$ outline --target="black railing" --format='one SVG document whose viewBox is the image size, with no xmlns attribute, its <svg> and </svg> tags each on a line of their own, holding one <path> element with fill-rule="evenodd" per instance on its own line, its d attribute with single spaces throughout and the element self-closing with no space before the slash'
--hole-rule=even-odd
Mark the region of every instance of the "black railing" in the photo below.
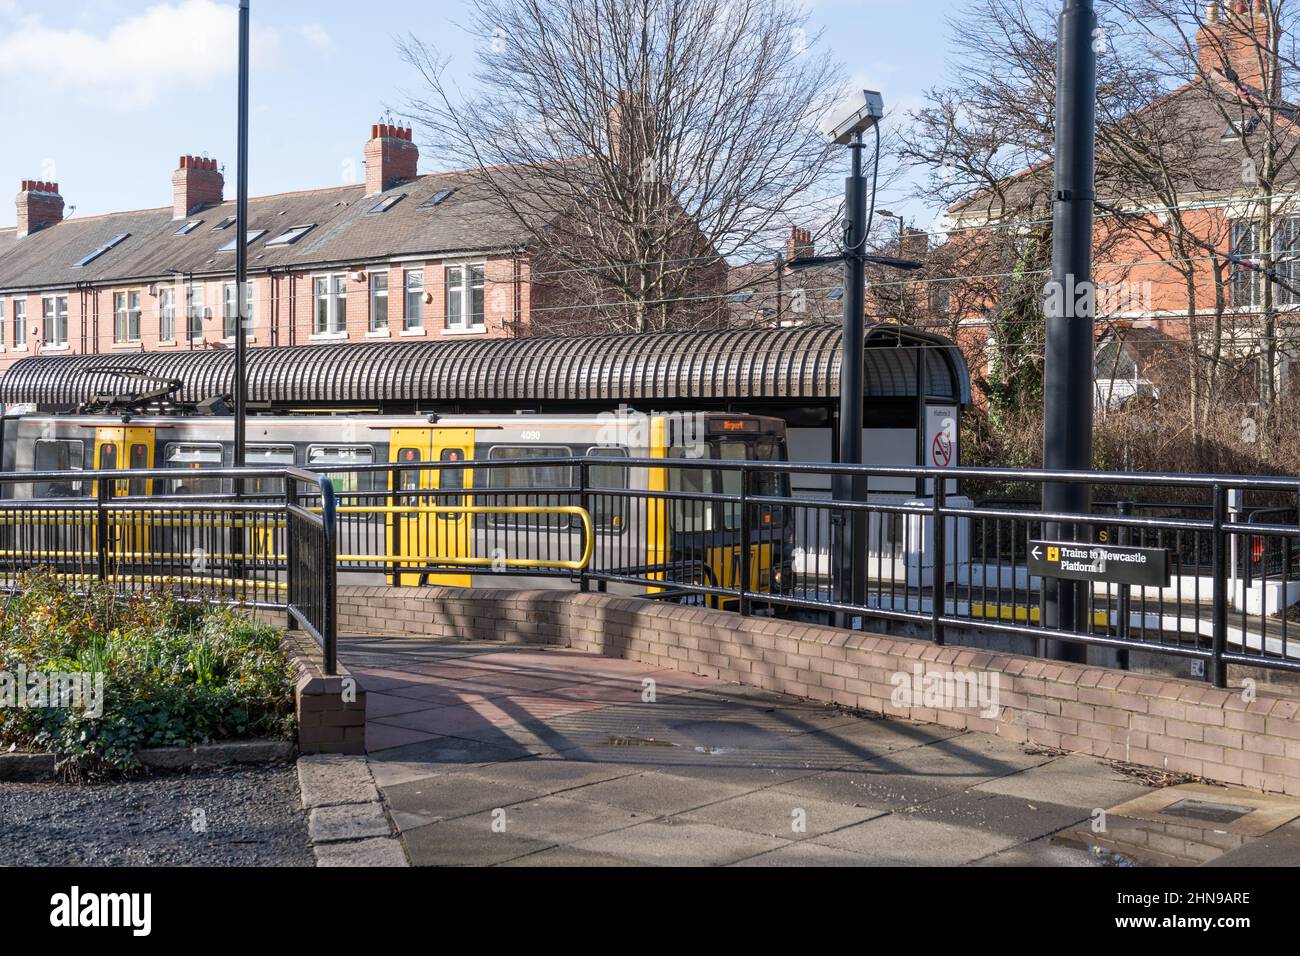
<svg viewBox="0 0 1300 956">
<path fill-rule="evenodd" d="M 339 497 L 340 570 L 384 575 L 392 583 L 449 583 L 448 574 L 567 578 L 585 590 L 594 587 L 756 613 L 808 615 L 861 628 L 866 619 L 895 622 L 942 644 L 953 627 L 1200 660 L 1208 676 L 1222 685 L 1227 663 L 1300 670 L 1300 656 L 1287 610 L 1300 596 L 1300 527 L 1295 520 L 1300 481 L 1273 478 L 890 467 L 698 460 L 573 457 L 535 460 L 386 464 L 330 471 L 384 476 Z M 1075 528 L 1078 541 L 1154 549 L 1167 554 L 1168 582 L 1159 586 L 1094 583 L 1084 586 L 1084 626 L 1047 627 L 1041 578 L 1028 572 L 1029 550 L 1057 524 Z M 444 551 L 451 538 L 418 512 L 409 520 L 364 509 L 376 501 L 387 507 L 580 506 L 591 515 L 594 543 L 589 563 L 575 571 L 555 564 L 582 551 L 584 537 L 575 522 L 555 515 L 473 516 L 458 544 L 462 556 L 503 558 L 499 565 L 468 565 Z M 960 482 L 1030 482 L 1069 480 L 1132 491 L 1131 500 L 1107 500 L 1088 515 L 1047 513 L 1027 502 L 978 506 L 959 495 Z M 854 526 L 866 532 L 854 549 L 866 567 L 865 590 L 853 598 L 831 543 Z M 853 473 L 866 482 L 866 500 L 836 500 L 830 492 L 787 492 L 794 482 Z M 439 539 L 428 560 L 395 562 L 397 553 L 417 553 L 411 534 Z M 412 476 L 446 470 L 457 476 L 454 488 Z M 1267 501 L 1229 512 L 1229 491 Z"/>
<path fill-rule="evenodd" d="M 72 587 L 97 579 L 124 595 L 164 589 L 186 600 L 286 611 L 290 627 L 302 627 L 321 646 L 327 673 L 334 674 L 336 665 L 335 554 L 335 495 L 329 478 L 299 468 L 248 469 L 181 471 L 170 469 L 82 472 L 53 472 L 0 474 L 0 576 L 16 587 L 21 574 L 40 569 L 65 577 Z M 246 487 L 268 479 L 285 487 L 283 495 L 239 494 L 218 490 L 238 484 Z M 85 494 L 73 497 L 42 497 L 40 491 L 50 487 L 73 488 Z"/>
<path fill-rule="evenodd" d="M 124 590 L 164 583 L 214 599 L 285 608 L 294 624 L 310 631 L 333 661 L 335 573 L 357 583 L 467 584 L 493 575 L 501 586 L 576 586 L 762 614 L 800 615 L 862 629 L 870 619 L 943 644 L 960 629 L 1110 648 L 1123 656 L 1136 650 L 1190 661 L 1221 686 L 1229 664 L 1300 670 L 1291 609 L 1300 599 L 1300 480 L 1253 477 L 888 467 L 676 458 L 577 457 L 387 464 L 323 469 L 80 473 L 84 498 L 39 500 L 32 484 L 69 476 L 3 475 L 0 486 L 28 483 L 22 500 L 0 500 L 1 570 L 48 564 L 64 573 L 112 579 Z M 1072 528 L 1075 542 L 1154 549 L 1168 566 L 1168 579 L 1142 585 L 1094 581 L 1079 586 L 1084 611 L 1065 626 L 1048 626 L 1041 576 L 1030 573 L 1030 553 L 1056 524 Z M 1063 480 L 1085 482 L 1110 496 L 1087 515 L 1047 513 L 1031 501 L 975 503 L 960 494 L 962 483 L 1036 485 Z M 831 478 L 852 473 L 866 492 L 860 500 L 835 499 Z M 850 575 L 834 545 L 852 531 L 861 574 Z M 153 495 L 117 493 L 142 488 L 152 480 Z M 244 479 L 245 495 L 233 494 L 233 479 Z M 826 490 L 789 491 L 816 482 Z"/>
</svg>

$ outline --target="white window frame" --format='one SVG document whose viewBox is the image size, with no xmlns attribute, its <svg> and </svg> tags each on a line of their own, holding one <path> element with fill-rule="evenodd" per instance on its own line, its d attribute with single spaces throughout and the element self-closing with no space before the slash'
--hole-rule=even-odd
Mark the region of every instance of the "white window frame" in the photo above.
<svg viewBox="0 0 1300 956">
<path fill-rule="evenodd" d="M 68 295 L 64 293 L 53 293 L 42 297 L 42 320 L 43 348 L 51 350 L 68 348 Z M 52 339 L 50 333 L 52 318 L 55 335 Z M 59 311 L 60 301 L 63 309 Z"/>
<path fill-rule="evenodd" d="M 389 272 L 385 270 L 372 270 L 368 276 L 369 306 L 369 332 L 373 334 L 388 334 L 390 326 L 390 319 Z M 382 298 L 384 305 L 384 316 L 382 325 L 376 324 L 376 303 Z M 383 279 L 383 290 L 375 288 L 378 279 Z"/>
<path fill-rule="evenodd" d="M 234 327 L 238 322 L 238 316 L 231 317 L 231 309 L 234 303 L 236 282 L 232 281 L 223 282 L 222 293 L 223 340 L 228 341 L 234 341 L 235 337 Z M 254 283 L 250 279 L 244 282 L 245 300 L 245 339 L 252 340 L 254 327 Z"/>
<path fill-rule="evenodd" d="M 486 263 L 464 262 L 445 266 L 446 304 L 445 327 L 448 332 L 486 332 Z M 476 323 L 473 312 L 473 293 L 476 286 L 483 291 L 483 312 Z M 459 297 L 459 308 L 453 309 L 453 293 Z M 476 283 L 473 276 L 477 269 L 483 279 Z"/>
<path fill-rule="evenodd" d="M 159 327 L 159 339 L 160 343 L 174 342 L 176 334 L 175 313 L 176 288 L 172 285 L 165 285 L 159 288 L 159 303 L 158 307 Z"/>
<path fill-rule="evenodd" d="M 203 322 L 206 317 L 206 289 L 203 283 L 190 282 L 186 287 L 186 304 L 185 311 L 188 340 L 192 342 L 203 340 L 204 336 Z"/>
<path fill-rule="evenodd" d="M 311 276 L 312 306 L 313 313 L 312 338 L 347 338 L 346 311 L 346 287 L 347 277 L 345 273 L 324 273 Z M 319 327 L 319 310 L 323 299 L 325 304 L 325 328 Z M 325 292 L 322 294 L 318 287 L 321 282 L 325 282 Z"/>
<path fill-rule="evenodd" d="M 413 332 L 424 329 L 424 322 L 423 311 L 426 288 L 424 267 L 404 269 L 402 285 L 403 293 L 403 332 Z M 418 287 L 413 287 L 410 280 L 416 275 L 419 279 Z M 415 295 L 415 308 L 412 309 L 412 295 Z"/>
<path fill-rule="evenodd" d="M 27 319 L 27 296 L 20 296 L 10 300 L 12 305 L 13 337 L 13 346 L 15 350 L 26 351 L 28 338 Z M 19 312 L 21 308 L 22 315 L 20 320 Z"/>
<path fill-rule="evenodd" d="M 113 292 L 113 344 L 138 344 L 141 339 L 141 295 L 139 289 L 130 289 Z"/>
</svg>

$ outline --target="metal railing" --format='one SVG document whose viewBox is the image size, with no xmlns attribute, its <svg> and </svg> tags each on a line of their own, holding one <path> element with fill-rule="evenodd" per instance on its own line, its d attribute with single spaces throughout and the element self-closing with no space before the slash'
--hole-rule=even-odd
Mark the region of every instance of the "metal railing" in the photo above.
<svg viewBox="0 0 1300 956">
<path fill-rule="evenodd" d="M 163 588 L 186 600 L 286 611 L 290 628 L 303 628 L 322 649 L 326 673 L 336 673 L 336 539 L 335 496 L 331 479 L 302 468 L 204 470 L 203 474 L 172 469 L 0 474 L 0 576 L 13 588 L 24 573 L 42 569 L 67 580 L 70 586 L 98 579 L 125 596 Z M 277 482 L 285 491 L 280 495 L 208 493 L 208 481 L 239 483 Z M 72 485 L 89 494 L 71 497 L 47 497 L 42 488 Z"/>
<path fill-rule="evenodd" d="M 391 463 L 321 469 L 167 470 L 80 474 L 81 483 L 98 482 L 91 498 L 0 500 L 0 571 L 45 564 L 64 574 L 99 576 L 125 591 L 163 585 L 212 598 L 283 608 L 333 655 L 335 574 L 360 582 L 465 584 L 493 575 L 501 586 L 576 586 L 765 614 L 796 615 L 860 628 L 873 619 L 944 644 L 955 629 L 1107 648 L 1121 655 L 1143 652 L 1190 661 L 1221 687 L 1230 664 L 1300 671 L 1293 606 L 1300 602 L 1300 480 L 1256 477 L 889 467 L 677 458 L 537 457 L 479 461 Z M 1052 621 L 1042 576 L 1029 566 L 1034 542 L 1063 541 L 1155 551 L 1169 572 L 1159 583 L 1123 584 L 1106 579 L 1070 584 L 1081 610 L 1070 622 Z M 959 493 L 963 482 L 1032 486 L 1068 479 L 1109 490 L 1091 514 L 1047 513 L 1030 501 L 977 504 Z M 153 481 L 155 494 L 118 495 L 116 485 Z M 55 475 L 0 475 L 0 485 L 41 483 Z M 860 488 L 857 501 L 835 498 L 836 485 Z M 232 494 L 227 479 L 245 481 L 243 497 Z"/>
<path fill-rule="evenodd" d="M 366 490 L 340 492 L 341 571 L 381 573 L 394 583 L 446 583 L 446 572 L 567 579 L 582 589 L 615 589 L 663 600 L 692 601 L 749 613 L 805 614 L 861 628 L 866 618 L 904 624 L 942 644 L 952 628 L 1111 648 L 1123 655 L 1138 651 L 1202 662 L 1210 679 L 1222 686 L 1230 663 L 1300 671 L 1300 653 L 1289 608 L 1300 599 L 1299 526 L 1300 480 L 1255 477 L 926 468 L 577 456 L 528 460 L 370 465 L 330 473 L 372 477 Z M 1159 586 L 1105 582 L 1075 584 L 1084 606 L 1074 622 L 1049 622 L 1042 578 L 1027 567 L 1032 542 L 1050 539 L 1163 551 L 1170 574 Z M 476 513 L 459 557 L 444 550 L 416 551 L 398 566 L 391 558 L 402 529 L 378 515 L 396 499 L 419 503 L 416 512 L 519 506 L 536 509 L 576 506 L 591 515 L 586 527 L 551 513 L 513 522 Z M 961 481 L 1045 484 L 1065 480 L 1131 491 L 1131 499 L 1108 500 L 1089 515 L 1048 513 L 1028 502 L 982 507 L 958 494 Z M 863 582 L 855 595 L 834 551 L 837 540 L 855 531 Z M 836 475 L 854 475 L 865 488 L 864 500 L 837 500 L 830 489 Z M 414 484 L 411 472 L 457 475 L 453 486 L 388 490 Z M 1228 506 L 1230 491 L 1267 500 L 1232 514 Z M 828 490 L 788 493 L 794 479 L 807 486 L 814 478 Z"/>
</svg>

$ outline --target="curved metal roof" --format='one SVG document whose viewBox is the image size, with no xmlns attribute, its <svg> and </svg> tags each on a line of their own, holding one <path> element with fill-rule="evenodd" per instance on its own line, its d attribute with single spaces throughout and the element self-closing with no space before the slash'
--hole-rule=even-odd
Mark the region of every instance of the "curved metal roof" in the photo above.
<svg viewBox="0 0 1300 956">
<path fill-rule="evenodd" d="M 247 358 L 248 400 L 281 404 L 437 401 L 625 401 L 711 399 L 833 399 L 838 397 L 841 329 L 834 323 L 774 329 L 740 329 L 567 337 L 335 343 L 248 349 Z M 98 394 L 126 391 L 123 379 L 104 369 L 129 368 L 184 382 L 179 398 L 192 403 L 231 391 L 234 354 L 232 349 L 27 357 L 15 362 L 0 379 L 0 401 L 72 406 Z M 915 356 L 925 355 L 928 396 L 970 402 L 969 374 L 960 351 L 948 338 L 878 323 L 867 327 L 864 388 L 866 398 L 915 397 Z"/>
</svg>

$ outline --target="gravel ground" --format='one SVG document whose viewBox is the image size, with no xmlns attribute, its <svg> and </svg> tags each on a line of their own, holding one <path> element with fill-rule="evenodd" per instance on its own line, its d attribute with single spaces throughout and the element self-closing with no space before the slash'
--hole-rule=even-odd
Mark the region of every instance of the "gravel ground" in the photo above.
<svg viewBox="0 0 1300 956">
<path fill-rule="evenodd" d="M 75 786 L 58 783 L 0 783 L 0 844 L 4 865 L 206 866 L 313 866 L 294 765 L 228 768 L 190 773 L 161 773 L 124 781 Z"/>
</svg>

